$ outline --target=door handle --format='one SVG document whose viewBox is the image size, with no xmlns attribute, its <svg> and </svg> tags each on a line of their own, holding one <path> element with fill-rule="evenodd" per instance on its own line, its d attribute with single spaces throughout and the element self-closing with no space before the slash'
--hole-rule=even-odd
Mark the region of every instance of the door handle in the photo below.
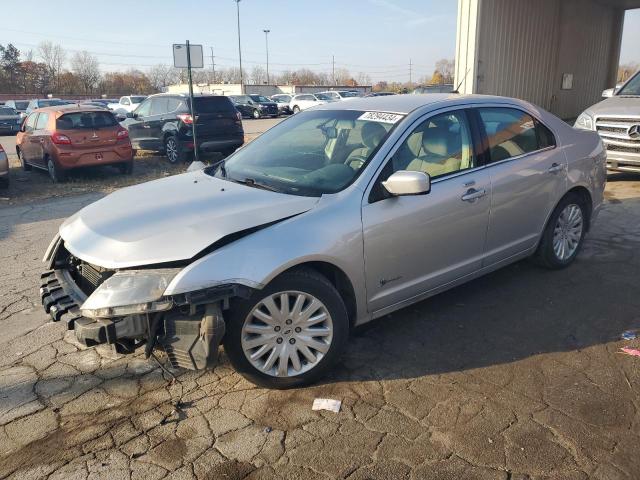
<svg viewBox="0 0 640 480">
<path fill-rule="evenodd" d="M 148 125 L 144 124 L 142 127 L 143 128 L 148 129 L 151 127 Z"/>
<path fill-rule="evenodd" d="M 485 189 L 475 190 L 477 189 L 471 188 L 461 197 L 461 200 L 466 202 L 473 203 L 478 199 L 483 197 L 487 194 Z"/>
<path fill-rule="evenodd" d="M 550 173 L 556 173 L 562 171 L 564 168 L 564 166 L 560 164 L 556 163 L 553 163 L 551 167 L 548 168 L 547 172 Z"/>
</svg>

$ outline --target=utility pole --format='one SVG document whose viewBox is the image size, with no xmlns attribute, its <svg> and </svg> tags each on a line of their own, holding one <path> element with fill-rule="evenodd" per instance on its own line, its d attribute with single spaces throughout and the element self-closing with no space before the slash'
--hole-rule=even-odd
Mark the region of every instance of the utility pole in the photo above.
<svg viewBox="0 0 640 480">
<path fill-rule="evenodd" d="M 412 61 L 410 58 L 409 65 L 409 88 L 411 88 L 412 84 Z"/>
<path fill-rule="evenodd" d="M 240 79 L 241 93 L 244 94 L 244 83 L 242 65 L 241 44 L 240 21 L 240 15 L 239 6 L 240 0 L 235 0 L 237 7 L 237 23 L 238 43 L 239 57 Z"/>
<path fill-rule="evenodd" d="M 214 85 L 216 83 L 215 68 L 215 57 L 213 54 L 213 47 L 210 47 L 211 53 L 211 59 L 212 73 L 213 81 Z"/>
<path fill-rule="evenodd" d="M 333 84 L 336 85 L 335 68 L 335 55 L 332 55 L 332 72 Z"/>
<path fill-rule="evenodd" d="M 266 66 L 267 84 L 270 84 L 269 75 L 269 57 L 268 36 L 269 32 L 270 34 L 270 29 L 264 29 L 263 32 L 265 33 L 266 51 Z"/>
</svg>

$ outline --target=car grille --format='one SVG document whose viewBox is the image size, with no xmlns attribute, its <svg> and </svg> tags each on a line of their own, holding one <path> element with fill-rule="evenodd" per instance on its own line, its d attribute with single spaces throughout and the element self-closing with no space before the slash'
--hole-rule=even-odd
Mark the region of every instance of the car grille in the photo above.
<svg viewBox="0 0 640 480">
<path fill-rule="evenodd" d="M 596 117 L 595 122 L 596 130 L 602 139 L 606 149 L 613 155 L 608 155 L 608 164 L 625 164 L 640 165 L 640 134 L 632 136 L 628 134 L 635 125 L 640 132 L 640 117 Z"/>
<path fill-rule="evenodd" d="M 69 261 L 69 271 L 77 286 L 87 295 L 92 295 L 90 294 L 107 279 L 115 273 L 115 271 L 96 266 L 73 257 Z"/>
</svg>

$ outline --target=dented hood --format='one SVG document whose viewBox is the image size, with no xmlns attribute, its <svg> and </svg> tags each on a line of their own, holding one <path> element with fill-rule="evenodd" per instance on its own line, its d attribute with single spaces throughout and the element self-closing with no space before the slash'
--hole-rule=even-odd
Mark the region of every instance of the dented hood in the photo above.
<svg viewBox="0 0 640 480">
<path fill-rule="evenodd" d="M 317 203 L 318 198 L 289 195 L 267 191 L 211 177 L 201 170 L 154 181 L 122 189 L 86 207 L 68 219 L 60 228 L 60 234 L 68 250 L 80 259 L 101 267 L 115 269 L 155 264 L 190 259 L 215 242 L 231 234 L 277 221 L 310 210 Z"/>
</svg>

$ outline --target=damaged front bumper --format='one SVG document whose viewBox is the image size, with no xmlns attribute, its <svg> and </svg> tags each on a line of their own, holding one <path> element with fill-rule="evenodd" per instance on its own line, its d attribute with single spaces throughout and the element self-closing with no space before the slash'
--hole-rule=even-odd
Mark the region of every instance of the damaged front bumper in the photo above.
<svg viewBox="0 0 640 480">
<path fill-rule="evenodd" d="M 69 330 L 74 330 L 77 340 L 88 347 L 104 344 L 112 345 L 117 353 L 132 353 L 139 347 L 145 344 L 147 357 L 155 347 L 165 351 L 173 367 L 179 367 L 196 370 L 213 367 L 217 360 L 217 351 L 225 331 L 223 312 L 229 305 L 229 300 L 234 297 L 247 297 L 251 293 L 249 288 L 239 285 L 223 285 L 170 297 L 173 307 L 168 311 L 137 314 L 108 318 L 90 318 L 82 314 L 81 308 L 88 296 L 78 286 L 67 269 L 62 268 L 43 272 L 40 291 L 43 307 L 54 322 L 65 321 Z"/>
</svg>

